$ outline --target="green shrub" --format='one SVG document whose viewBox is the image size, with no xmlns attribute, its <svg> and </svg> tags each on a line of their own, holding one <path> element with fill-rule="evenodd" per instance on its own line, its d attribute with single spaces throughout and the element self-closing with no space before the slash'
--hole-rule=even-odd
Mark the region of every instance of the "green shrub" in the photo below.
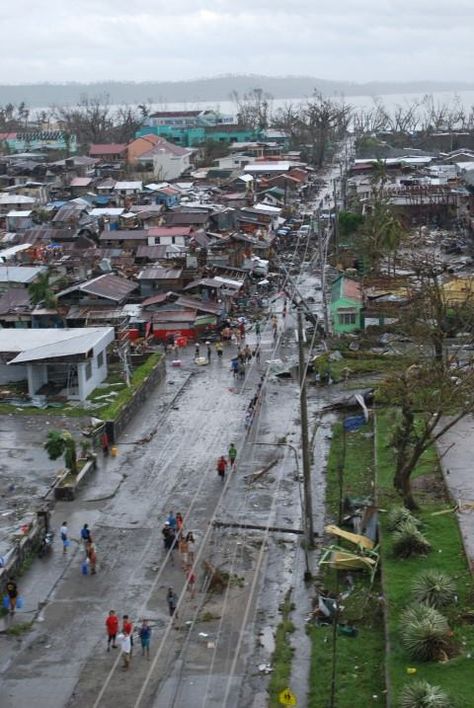
<svg viewBox="0 0 474 708">
<path fill-rule="evenodd" d="M 428 569 L 419 575 L 414 581 L 412 587 L 413 596 L 416 602 L 425 604 L 437 609 L 448 606 L 455 601 L 456 595 L 456 585 L 454 580 L 446 574 L 440 571 L 433 569 Z"/>
<path fill-rule="evenodd" d="M 431 545 L 419 530 L 416 525 L 409 521 L 405 521 L 399 526 L 398 530 L 393 533 L 393 552 L 396 558 L 409 558 L 413 556 L 427 555 L 431 549 Z"/>
<path fill-rule="evenodd" d="M 411 522 L 414 526 L 419 527 L 421 523 L 406 507 L 402 506 L 397 506 L 392 508 L 388 515 L 388 526 L 391 531 L 397 531 L 403 524 L 407 522 Z"/>
<path fill-rule="evenodd" d="M 449 637 L 451 633 L 447 620 L 439 611 L 425 605 L 420 605 L 403 612 L 400 618 L 401 624 L 400 634 L 402 644 L 409 653 L 412 659 L 422 661 L 433 661 L 447 658 L 450 648 Z"/>
<path fill-rule="evenodd" d="M 400 701 L 400 708 L 452 708 L 452 704 L 447 694 L 438 686 L 434 686 L 423 680 L 413 682 L 411 685 L 406 685 L 401 694 Z"/>
</svg>

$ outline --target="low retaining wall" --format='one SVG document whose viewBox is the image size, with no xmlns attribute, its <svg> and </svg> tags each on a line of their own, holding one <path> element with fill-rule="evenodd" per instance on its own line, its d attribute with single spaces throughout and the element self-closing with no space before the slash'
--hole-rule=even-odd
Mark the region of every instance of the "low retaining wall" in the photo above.
<svg viewBox="0 0 474 708">
<path fill-rule="evenodd" d="M 106 421 L 106 430 L 110 442 L 116 443 L 123 432 L 129 423 L 146 400 L 150 396 L 154 389 L 166 376 L 166 364 L 164 356 L 148 376 L 134 393 L 132 398 L 124 407 L 115 420 L 111 421 Z"/>
<path fill-rule="evenodd" d="M 4 596 L 6 583 L 9 577 L 17 577 L 19 572 L 25 561 L 31 554 L 37 551 L 44 531 L 44 525 L 36 517 L 30 529 L 27 534 L 19 538 L 13 551 L 8 557 L 4 567 L 0 568 L 0 594 Z"/>
<path fill-rule="evenodd" d="M 68 501 L 72 501 L 75 499 L 77 490 L 84 484 L 95 470 L 97 465 L 96 458 L 89 460 L 80 471 L 77 476 L 74 484 L 61 485 L 60 481 L 54 488 L 54 498 L 57 500 Z"/>
</svg>

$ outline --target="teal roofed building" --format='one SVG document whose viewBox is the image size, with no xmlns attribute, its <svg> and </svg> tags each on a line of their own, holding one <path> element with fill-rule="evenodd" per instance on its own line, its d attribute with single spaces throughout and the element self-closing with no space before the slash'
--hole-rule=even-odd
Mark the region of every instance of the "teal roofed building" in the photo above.
<svg viewBox="0 0 474 708">
<path fill-rule="evenodd" d="M 208 140 L 213 140 L 226 143 L 251 141 L 257 139 L 258 135 L 255 131 L 246 129 L 234 123 L 233 116 L 223 115 L 216 111 L 208 110 L 196 111 L 167 111 L 154 113 L 144 119 L 143 125 L 136 133 L 136 137 L 152 134 L 163 137 L 184 147 L 190 147 L 198 145 Z"/>
<path fill-rule="evenodd" d="M 333 283 L 331 289 L 331 296 L 330 311 L 331 315 L 332 329 L 335 334 L 341 334 L 348 333 L 360 330 L 363 326 L 363 298 L 362 289 L 360 283 L 341 274 Z"/>
</svg>

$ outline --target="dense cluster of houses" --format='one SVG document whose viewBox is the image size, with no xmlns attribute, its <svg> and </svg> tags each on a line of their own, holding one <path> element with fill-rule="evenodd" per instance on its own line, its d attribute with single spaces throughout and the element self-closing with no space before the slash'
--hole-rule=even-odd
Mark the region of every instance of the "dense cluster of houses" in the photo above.
<svg viewBox="0 0 474 708">
<path fill-rule="evenodd" d="M 83 400 L 107 374 L 107 350 L 112 340 L 136 342 L 144 338 L 162 342 L 179 336 L 186 339 L 210 336 L 266 276 L 278 232 L 294 208 L 316 189 L 313 170 L 295 153 L 289 153 L 283 140 L 232 142 L 228 157 L 207 166 L 195 169 L 196 148 L 183 147 L 157 133 L 164 127 L 156 114 L 156 124 L 128 144 L 90 145 L 89 153 L 48 162 L 48 151 L 13 152 L 0 158 L 0 326 L 3 330 L 0 346 L 0 384 L 27 379 L 29 395 L 36 396 L 55 390 L 65 391 L 69 399 Z M 189 123 L 175 124 L 174 129 L 191 130 Z"/>
<path fill-rule="evenodd" d="M 12 144 L 8 153 L 0 158 L 0 325 L 3 329 L 0 346 L 0 385 L 23 378 L 32 397 L 48 391 L 48 387 L 66 391 L 68 398 L 83 400 L 107 374 L 107 349 L 113 341 L 192 339 L 209 335 L 255 291 L 258 279 L 267 278 L 269 261 L 280 243 L 295 238 L 295 225 L 285 229 L 287 219 L 303 211 L 307 203 L 317 204 L 319 182 L 314 170 L 302 160 L 299 152 L 289 150 L 286 136 L 277 130 L 255 135 L 212 111 L 160 112 L 147 117 L 135 138 L 127 144 L 91 144 L 87 154 L 69 154 L 63 159 L 51 161 L 46 143 L 39 151 L 32 142 Z M 474 152 L 464 149 L 442 154 L 428 154 L 411 148 L 384 159 L 384 192 L 408 225 L 431 224 L 473 231 Z M 343 274 L 332 284 L 331 303 L 332 330 L 336 333 L 350 332 L 382 320 L 372 303 L 393 300 L 393 292 L 375 291 L 371 299 L 358 282 Z M 375 156 L 351 161 L 338 208 L 345 208 L 355 199 L 363 212 L 370 209 L 375 174 L 381 167 Z M 226 143 L 226 155 L 203 165 L 200 145 L 207 139 Z M 60 133 L 36 136 L 41 143 L 49 138 L 76 145 Z M 340 268 L 350 268 L 340 247 Z"/>
<path fill-rule="evenodd" d="M 436 149 L 430 151 L 409 148 L 391 150 L 392 155 L 381 158 L 375 156 L 354 159 L 349 167 L 344 197 L 347 204 L 357 204 L 363 215 L 371 210 L 375 189 L 383 187 L 383 195 L 407 229 L 411 229 L 421 248 L 426 245 L 435 246 L 442 256 L 450 255 L 442 285 L 446 300 L 458 302 L 461 296 L 466 300 L 472 298 L 474 265 L 471 255 L 471 244 L 474 231 L 474 150 L 462 147 L 445 153 Z M 330 303 L 332 329 L 335 334 L 355 333 L 368 327 L 390 325 L 396 321 L 401 308 L 408 307 L 415 292 L 412 279 L 406 274 L 395 277 L 382 274 L 361 279 L 351 278 L 351 269 L 354 265 L 353 254 L 340 243 L 339 270 L 343 270 L 332 283 Z M 360 273 L 363 264 L 358 264 Z"/>
</svg>

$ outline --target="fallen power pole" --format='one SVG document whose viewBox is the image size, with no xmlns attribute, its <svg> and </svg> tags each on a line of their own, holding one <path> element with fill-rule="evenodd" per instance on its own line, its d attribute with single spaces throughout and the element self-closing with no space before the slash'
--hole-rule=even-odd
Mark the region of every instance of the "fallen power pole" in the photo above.
<svg viewBox="0 0 474 708">
<path fill-rule="evenodd" d="M 272 532 L 287 533 L 292 534 L 301 535 L 305 532 L 300 529 L 296 529 L 284 527 L 278 527 L 254 524 L 235 522 L 227 522 L 214 520 L 211 524 L 215 527 L 222 528 L 231 528 L 267 531 Z M 315 532 L 314 536 L 319 536 Z"/>
</svg>

